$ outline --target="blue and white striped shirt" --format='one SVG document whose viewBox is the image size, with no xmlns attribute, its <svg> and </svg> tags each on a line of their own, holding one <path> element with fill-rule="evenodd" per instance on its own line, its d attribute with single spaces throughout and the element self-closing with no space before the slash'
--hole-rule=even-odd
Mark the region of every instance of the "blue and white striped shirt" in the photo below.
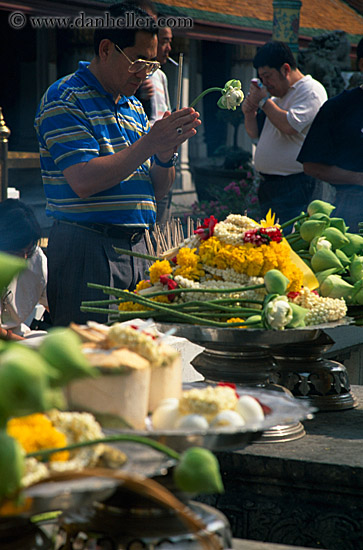
<svg viewBox="0 0 363 550">
<path fill-rule="evenodd" d="M 131 145 L 149 131 L 150 126 L 141 104 L 134 96 L 128 97 L 122 96 L 117 104 L 88 68 L 89 63 L 81 62 L 76 72 L 57 81 L 46 91 L 40 103 L 35 120 L 35 127 L 39 139 L 41 168 L 45 194 L 47 199 L 46 214 L 57 219 L 78 222 L 103 223 L 134 227 L 150 227 L 156 220 L 156 205 L 154 191 L 149 173 L 151 165 L 150 158 L 145 162 L 127 178 L 111 188 L 93 195 L 85 199 L 78 197 L 68 184 L 63 174 L 64 169 L 78 163 L 87 162 L 93 158 L 113 154 Z"/>
</svg>

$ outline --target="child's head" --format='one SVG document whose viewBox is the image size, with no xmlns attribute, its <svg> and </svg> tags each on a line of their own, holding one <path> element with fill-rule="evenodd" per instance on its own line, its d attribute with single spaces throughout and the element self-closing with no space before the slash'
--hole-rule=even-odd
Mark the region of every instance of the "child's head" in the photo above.
<svg viewBox="0 0 363 550">
<path fill-rule="evenodd" d="M 36 246 L 41 236 L 41 229 L 31 207 L 17 199 L 8 199 L 0 203 L 0 251 L 17 255 L 28 258 L 33 254 Z"/>
</svg>

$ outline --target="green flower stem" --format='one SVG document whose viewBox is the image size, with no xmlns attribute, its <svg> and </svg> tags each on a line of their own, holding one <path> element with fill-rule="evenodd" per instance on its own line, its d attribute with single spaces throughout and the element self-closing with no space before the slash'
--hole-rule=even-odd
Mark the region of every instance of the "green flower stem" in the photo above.
<svg viewBox="0 0 363 550">
<path fill-rule="evenodd" d="M 104 308 L 92 307 L 89 306 L 85 307 L 82 305 L 81 304 L 80 311 L 84 312 L 97 313 L 104 314 L 108 315 L 113 313 L 118 314 L 118 311 L 116 310 L 108 309 Z"/>
<path fill-rule="evenodd" d="M 207 94 L 211 92 L 216 91 L 222 92 L 223 90 L 222 88 L 218 87 L 212 87 L 205 90 L 199 95 L 195 98 L 189 106 L 192 107 L 193 107 Z"/>
<path fill-rule="evenodd" d="M 115 299 L 111 300 L 104 300 L 90 301 L 86 301 L 82 302 L 82 305 L 85 306 L 100 306 L 112 304 L 118 304 L 120 303 L 119 299 Z"/>
<path fill-rule="evenodd" d="M 226 289 L 210 288 L 176 288 L 171 290 L 161 291 L 146 294 L 149 297 L 153 297 L 162 295 L 175 294 L 195 292 L 198 293 L 224 294 L 228 293 L 229 294 L 251 290 L 265 288 L 265 285 L 261 283 L 262 284 L 247 286 L 249 287 L 242 287 Z M 93 285 L 93 283 L 88 283 L 89 286 Z M 120 291 L 117 289 L 111 289 L 113 290 Z M 141 294 L 140 294 L 140 296 L 146 296 Z"/>
<path fill-rule="evenodd" d="M 180 320 L 188 323 L 195 324 L 209 325 L 221 327 L 227 327 L 226 323 L 221 323 L 212 321 L 208 321 L 193 315 L 181 312 L 174 309 L 171 310 L 169 306 L 164 306 L 159 303 L 146 298 L 144 298 L 139 295 L 125 291 L 119 290 L 118 293 L 127 301 L 132 301 L 151 308 L 153 310 L 163 312 L 169 317 L 172 312 L 173 317 L 177 317 Z M 92 283 L 93 288 L 96 285 Z M 233 326 L 230 323 L 229 326 Z"/>
<path fill-rule="evenodd" d="M 52 454 L 64 451 L 69 451 L 77 449 L 102 443 L 102 444 L 119 442 L 122 441 L 128 441 L 143 444 L 149 446 L 170 457 L 171 458 L 178 460 L 180 459 L 180 454 L 168 447 L 154 440 L 147 437 L 129 434 L 121 434 L 117 435 L 73 444 L 60 448 L 54 448 L 42 450 L 26 454 L 26 458 L 34 457 L 38 459 L 47 459 Z"/>
<path fill-rule="evenodd" d="M 303 213 L 305 214 L 300 214 L 300 215 L 280 225 L 280 229 L 283 229 L 296 222 L 297 221 L 304 219 L 307 217 L 307 214 Z"/>
<path fill-rule="evenodd" d="M 113 247 L 116 252 L 120 254 L 123 254 L 132 256 L 152 261 L 156 261 L 161 259 L 159 258 L 151 255 L 139 253 L 129 250 L 121 248 Z"/>
</svg>

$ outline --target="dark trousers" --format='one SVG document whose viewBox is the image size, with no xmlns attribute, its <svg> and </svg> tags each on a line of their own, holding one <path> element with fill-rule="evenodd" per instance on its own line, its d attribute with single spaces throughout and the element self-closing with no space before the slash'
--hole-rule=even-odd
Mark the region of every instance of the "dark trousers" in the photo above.
<svg viewBox="0 0 363 550">
<path fill-rule="evenodd" d="M 67 223 L 55 222 L 50 231 L 47 251 L 48 265 L 48 280 L 47 291 L 50 314 L 53 325 L 58 326 L 66 326 L 72 321 L 83 325 L 89 320 L 104 323 L 108 321 L 108 316 L 94 313 L 84 313 L 80 311 L 81 301 L 107 300 L 109 296 L 100 290 L 87 287 L 88 282 L 100 284 L 123 289 L 133 290 L 138 282 L 145 277 L 145 272 L 151 264 L 146 260 L 116 253 L 113 247 L 121 248 L 147 254 L 145 236 L 141 235 L 135 239 L 126 234 L 115 237 L 108 236 L 92 230 L 72 224 Z"/>
<path fill-rule="evenodd" d="M 299 215 L 302 211 L 306 212 L 308 204 L 312 201 L 315 185 L 315 179 L 302 173 L 286 176 L 261 174 L 261 181 L 258 192 L 258 196 L 260 204 L 262 217 L 265 217 L 269 209 L 276 214 L 276 219 L 281 224 Z"/>
</svg>

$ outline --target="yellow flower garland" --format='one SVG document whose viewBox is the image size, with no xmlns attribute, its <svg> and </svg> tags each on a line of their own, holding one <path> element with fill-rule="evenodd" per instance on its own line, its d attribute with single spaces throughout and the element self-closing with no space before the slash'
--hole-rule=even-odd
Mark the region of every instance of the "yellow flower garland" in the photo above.
<svg viewBox="0 0 363 550">
<path fill-rule="evenodd" d="M 206 274 L 205 273 L 200 262 L 200 258 L 198 254 L 196 254 L 196 248 L 191 249 L 187 247 L 182 247 L 179 251 L 177 255 L 177 262 L 178 266 L 174 272 L 174 276 L 179 275 L 186 278 L 197 281 Z"/>
<path fill-rule="evenodd" d="M 7 431 L 9 435 L 13 437 L 19 442 L 26 453 L 35 452 L 42 449 L 67 447 L 67 439 L 65 435 L 54 427 L 49 419 L 43 414 L 37 413 L 27 416 L 10 419 L 7 424 Z M 67 461 L 69 458 L 69 451 L 64 451 L 50 455 L 50 461 Z"/>
<path fill-rule="evenodd" d="M 290 281 L 288 291 L 296 291 L 301 289 L 303 274 L 290 260 L 290 252 L 289 247 L 285 242 L 278 243 L 274 241 L 260 246 L 256 246 L 250 243 L 242 245 L 234 245 L 222 243 L 215 237 L 212 237 L 201 243 L 199 251 L 199 255 L 202 263 L 220 269 L 225 269 L 230 268 L 234 270 L 238 273 L 244 273 L 250 276 L 258 276 L 263 277 L 270 269 L 279 269 Z"/>
<path fill-rule="evenodd" d="M 172 273 L 172 268 L 169 262 L 170 261 L 165 260 L 159 261 L 161 260 L 157 260 L 154 264 L 150 266 L 149 270 L 150 276 L 150 280 L 151 284 L 154 284 L 158 282 L 161 275 L 170 274 Z"/>
</svg>

